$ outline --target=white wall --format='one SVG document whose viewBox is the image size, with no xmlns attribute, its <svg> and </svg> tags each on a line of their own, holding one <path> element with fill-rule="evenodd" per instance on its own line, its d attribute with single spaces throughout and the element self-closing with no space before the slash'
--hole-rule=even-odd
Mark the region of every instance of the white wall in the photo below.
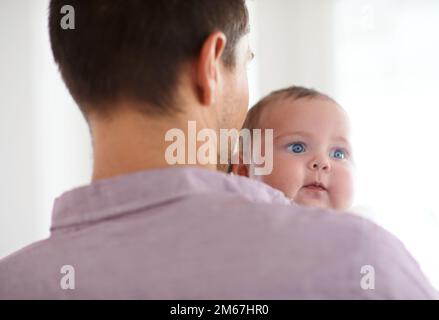
<svg viewBox="0 0 439 320">
<path fill-rule="evenodd" d="M 249 4 L 254 7 L 256 26 L 252 26 L 255 40 L 255 62 L 258 73 L 257 94 L 259 98 L 276 89 L 293 85 L 300 85 L 314 87 L 332 95 L 334 88 L 332 76 L 333 72 L 333 45 L 332 36 L 333 20 L 332 16 L 333 2 L 326 0 L 250 0 Z"/>
<path fill-rule="evenodd" d="M 64 191 L 88 182 L 91 170 L 91 151 L 87 128 L 80 113 L 67 92 L 52 60 L 46 25 L 47 1 L 19 0 L 21 1 L 0 0 L 0 169 L 2 174 L 0 184 L 0 258 L 34 241 L 48 236 L 53 200 Z"/>
<path fill-rule="evenodd" d="M 32 15 L 27 1 L 0 1 L 0 39 L 1 43 L 0 56 L 0 166 L 1 173 L 0 192 L 0 256 L 27 243 L 35 238 L 38 232 L 35 228 L 37 221 L 35 210 L 37 199 L 36 191 L 38 187 L 36 175 L 36 137 L 35 110 L 32 106 L 32 80 L 29 76 L 29 71 L 32 67 L 32 53 L 28 45 L 32 40 L 32 35 L 29 31 L 30 27 L 29 22 Z"/>
<path fill-rule="evenodd" d="M 362 2 L 360 6 L 351 0 L 337 0 L 334 5 L 334 34 L 335 54 L 333 79 L 336 97 L 349 112 L 354 128 L 354 143 L 357 171 L 357 204 L 367 208 L 365 214 L 398 236 L 418 260 L 434 284 L 439 288 L 439 251 L 435 248 L 439 241 L 439 205 L 436 200 L 439 194 L 437 183 L 439 179 L 439 151 L 436 140 L 439 135 L 439 97 L 436 92 L 439 81 L 439 43 L 436 39 L 439 32 L 439 2 L 435 0 L 414 1 L 406 0 L 371 0 Z"/>
</svg>

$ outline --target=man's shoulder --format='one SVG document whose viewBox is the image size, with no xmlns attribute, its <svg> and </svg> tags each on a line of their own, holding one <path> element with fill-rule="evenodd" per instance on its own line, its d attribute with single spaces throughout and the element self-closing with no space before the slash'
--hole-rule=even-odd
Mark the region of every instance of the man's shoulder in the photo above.
<svg viewBox="0 0 439 320">
<path fill-rule="evenodd" d="M 254 201 L 244 198 L 240 195 L 228 194 L 224 194 L 219 197 L 213 194 L 207 195 L 199 195 L 208 206 L 197 207 L 193 212 L 200 211 L 204 215 L 216 215 L 226 223 L 229 220 L 237 220 L 234 222 L 245 224 L 248 228 L 253 225 L 262 224 L 268 227 L 278 230 L 290 230 L 308 228 L 328 232 L 340 235 L 345 231 L 346 236 L 352 235 L 356 237 L 360 236 L 364 233 L 368 233 L 385 237 L 390 234 L 381 228 L 373 222 L 367 219 L 355 214 L 347 212 L 341 212 L 330 209 L 317 208 L 301 206 L 289 201 Z M 187 201 L 198 202 L 197 196 Z"/>
<path fill-rule="evenodd" d="M 17 297 L 22 297 L 22 295 L 16 295 L 16 290 L 20 290 L 20 288 L 28 283 L 29 275 L 36 274 L 44 270 L 47 264 L 40 257 L 45 256 L 50 259 L 50 253 L 48 256 L 46 251 L 50 251 L 51 245 L 47 238 L 43 240 L 37 241 L 22 248 L 0 259 L 0 299 Z"/>
<path fill-rule="evenodd" d="M 89 279 L 97 287 L 110 279 L 117 284 L 124 279 L 113 277 L 121 271 L 147 270 L 148 277 L 142 279 L 147 288 L 158 283 L 155 279 L 168 279 L 170 274 L 187 285 L 181 295 L 194 286 L 193 275 L 197 273 L 197 278 L 212 281 L 218 288 L 233 289 L 231 296 L 242 297 L 249 289 L 247 297 L 260 292 L 272 292 L 270 297 L 375 298 L 396 298 L 431 297 L 429 283 L 423 276 L 417 264 L 399 241 L 389 233 L 372 222 L 359 216 L 328 210 L 300 206 L 286 201 L 281 197 L 273 201 L 273 193 L 265 188 L 266 198 L 251 197 L 251 192 L 239 193 L 233 186 L 220 193 L 200 191 L 165 203 L 122 215 L 114 219 L 105 219 L 63 232 L 27 247 L 0 261 L 0 297 L 12 297 L 16 289 L 16 295 L 21 297 L 27 292 L 26 283 L 33 288 L 34 297 L 40 291 L 47 295 L 58 287 L 59 266 L 76 257 L 74 263 L 77 269 L 96 276 Z M 375 269 L 376 289 L 368 291 L 361 288 L 362 269 L 365 265 Z M 164 290 L 156 293 L 156 298 L 167 292 L 167 282 L 163 281 L 160 285 Z M 114 261 L 102 269 L 103 261 Z M 213 295 L 219 292 L 210 288 Z"/>
<path fill-rule="evenodd" d="M 28 263 L 25 260 L 34 258 L 32 257 L 42 250 L 45 250 L 50 242 L 49 239 L 43 239 L 34 242 L 23 247 L 7 255 L 0 259 L 0 272 L 8 268 L 13 264 L 20 263 Z"/>
<path fill-rule="evenodd" d="M 247 240 L 241 243 L 241 247 L 256 248 L 264 252 L 269 252 L 273 259 L 279 263 L 290 266 L 291 277 L 302 275 L 304 284 L 308 280 L 318 287 L 313 279 L 329 282 L 332 287 L 331 292 L 345 292 L 348 297 L 347 291 L 356 292 L 356 298 L 382 298 L 387 299 L 438 298 L 437 294 L 428 281 L 417 262 L 398 238 L 372 221 L 352 213 L 341 213 L 333 210 L 305 207 L 293 204 L 289 205 L 274 203 L 244 203 L 231 197 L 223 207 L 227 213 L 223 215 L 222 225 L 227 231 L 229 241 Z M 370 270 L 376 278 L 377 286 L 374 290 L 362 290 L 361 280 Z M 339 280 L 333 282 L 330 278 Z M 303 266 L 302 270 L 297 266 Z M 284 275 L 288 277 L 287 271 Z"/>
</svg>

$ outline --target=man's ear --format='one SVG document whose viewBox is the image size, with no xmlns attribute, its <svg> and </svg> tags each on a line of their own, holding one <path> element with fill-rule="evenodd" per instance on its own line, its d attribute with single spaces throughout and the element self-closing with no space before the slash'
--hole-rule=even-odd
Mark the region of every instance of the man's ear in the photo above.
<svg viewBox="0 0 439 320">
<path fill-rule="evenodd" d="M 198 94 L 201 104 L 207 106 L 212 105 L 215 101 L 215 96 L 217 89 L 222 55 L 226 45 L 226 36 L 221 32 L 214 32 L 205 40 L 201 49 L 196 66 L 196 81 Z"/>
</svg>

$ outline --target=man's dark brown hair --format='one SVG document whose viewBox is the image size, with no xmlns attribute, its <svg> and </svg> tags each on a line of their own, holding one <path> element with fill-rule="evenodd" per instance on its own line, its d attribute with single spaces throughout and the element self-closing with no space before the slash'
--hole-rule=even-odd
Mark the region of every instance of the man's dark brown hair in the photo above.
<svg viewBox="0 0 439 320">
<path fill-rule="evenodd" d="M 121 99 L 153 105 L 155 110 L 140 110 L 147 113 L 165 113 L 172 110 L 174 102 L 174 90 L 176 86 L 180 69 L 183 63 L 197 57 L 204 42 L 211 32 L 222 31 L 228 39 L 222 56 L 225 67 L 234 68 L 235 47 L 240 38 L 247 33 L 249 28 L 248 13 L 244 0 L 55 0 L 51 0 L 49 11 L 49 30 L 53 54 L 67 87 L 85 115 L 90 111 L 106 112 L 110 104 Z M 64 15 L 60 10 L 65 4 L 74 7 L 75 21 L 75 29 L 63 29 L 60 22 Z"/>
</svg>

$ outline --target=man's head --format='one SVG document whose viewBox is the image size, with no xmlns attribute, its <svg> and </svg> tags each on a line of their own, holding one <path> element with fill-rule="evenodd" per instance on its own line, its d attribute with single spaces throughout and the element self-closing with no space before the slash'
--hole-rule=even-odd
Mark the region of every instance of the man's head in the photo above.
<svg viewBox="0 0 439 320">
<path fill-rule="evenodd" d="M 301 87 L 292 87 L 274 92 L 255 105 L 249 112 L 243 128 L 254 129 L 274 129 L 273 162 L 273 171 L 268 175 L 254 176 L 254 165 L 239 165 L 234 167 L 234 172 L 260 180 L 284 192 L 286 196 L 299 204 L 347 210 L 351 205 L 353 195 L 352 154 L 349 139 L 349 121 L 347 115 L 335 101 L 327 96 L 314 90 Z"/>
<path fill-rule="evenodd" d="M 189 120 L 196 120 L 198 129 L 209 128 L 214 130 L 234 128 L 238 129 L 243 123 L 248 106 L 247 64 L 253 56 L 249 48 L 249 15 L 244 0 L 51 0 L 50 4 L 49 25 L 51 43 L 54 56 L 66 85 L 89 123 L 93 138 L 94 160 L 94 180 L 148 168 L 168 166 L 164 159 L 165 149 L 165 133 L 172 128 L 186 128 Z M 61 23 L 66 14 L 64 9 L 66 5 L 74 9 L 74 29 L 63 29 Z"/>
<path fill-rule="evenodd" d="M 228 114 L 237 115 L 233 108 L 247 109 L 248 90 L 245 70 L 242 59 L 246 59 L 248 47 L 245 37 L 249 30 L 248 14 L 244 0 L 92 0 L 52 0 L 50 4 L 49 28 L 53 53 L 67 87 L 85 115 L 111 113 L 116 105 L 127 102 L 138 107 L 138 111 L 151 115 L 173 114 L 179 111 L 180 99 L 178 88 L 184 73 L 191 78 L 194 91 L 203 104 L 216 103 L 226 103 L 225 109 L 221 117 L 226 119 Z M 65 5 L 71 5 L 75 11 L 75 29 L 64 30 L 60 23 L 63 16 L 60 9 Z M 208 82 L 219 80 L 216 67 L 220 68 L 221 84 Z M 207 78 L 199 72 L 210 72 Z M 206 92 L 206 86 L 210 86 L 211 93 Z"/>
</svg>

